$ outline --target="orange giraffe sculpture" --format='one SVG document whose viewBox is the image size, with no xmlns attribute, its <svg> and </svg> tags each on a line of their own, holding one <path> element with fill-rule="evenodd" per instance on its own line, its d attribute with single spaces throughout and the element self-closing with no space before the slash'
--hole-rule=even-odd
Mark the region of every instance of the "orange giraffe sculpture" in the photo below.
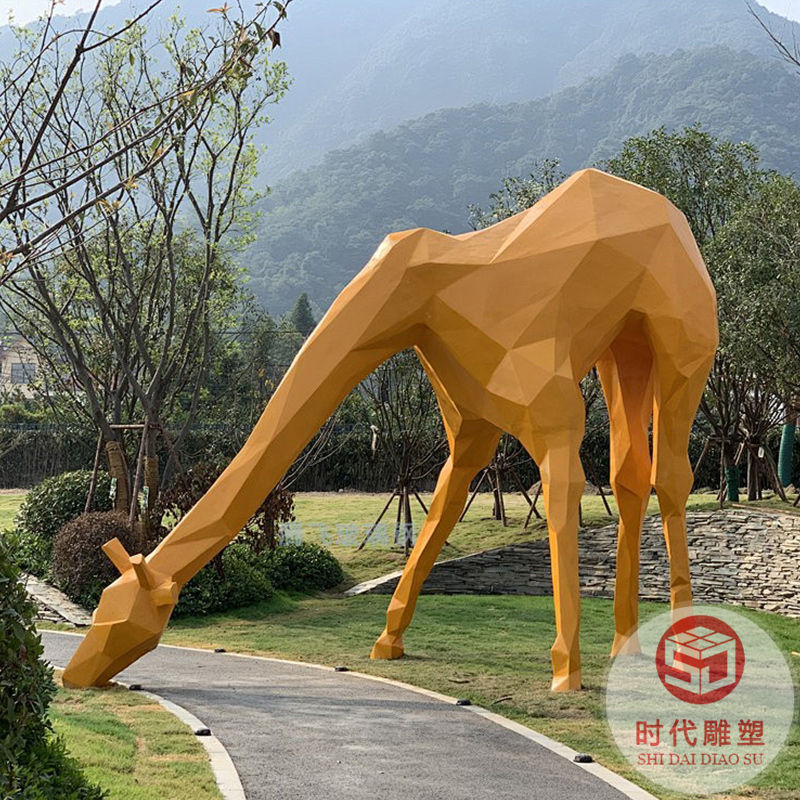
<svg viewBox="0 0 800 800">
<path fill-rule="evenodd" d="M 392 354 L 414 346 L 437 394 L 450 446 L 427 517 L 388 608 L 385 628 L 372 649 L 373 659 L 403 656 L 403 633 L 411 621 L 420 589 L 463 507 L 471 479 L 490 461 L 502 430 L 517 436 L 540 467 L 549 532 L 557 636 L 551 649 L 555 692 L 581 688 L 579 640 L 578 508 L 585 482 L 579 454 L 586 417 L 578 381 L 597 364 L 611 419 L 611 482 L 620 514 L 613 653 L 636 649 L 640 530 L 652 485 L 657 491 L 670 561 L 671 600 L 674 608 L 692 603 L 684 508 L 693 481 L 687 451 L 690 430 L 718 341 L 715 292 L 685 217 L 661 195 L 594 169 L 578 172 L 528 210 L 484 230 L 453 236 L 421 228 L 388 235 L 366 266 L 339 295 L 295 359 L 243 448 L 207 493 L 148 557 L 128 556 L 117 541 L 104 547 L 123 574 L 104 591 L 90 630 L 64 672 L 64 682 L 77 687 L 103 683 L 157 644 L 182 586 L 231 541 L 321 425 L 354 386 Z M 653 459 L 647 441 L 653 413 Z"/>
</svg>

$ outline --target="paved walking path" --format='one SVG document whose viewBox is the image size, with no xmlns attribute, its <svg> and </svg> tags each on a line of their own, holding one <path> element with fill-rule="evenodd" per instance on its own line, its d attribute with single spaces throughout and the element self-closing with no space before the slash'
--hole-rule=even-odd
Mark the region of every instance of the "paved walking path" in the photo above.
<svg viewBox="0 0 800 800">
<path fill-rule="evenodd" d="M 627 796 L 651 797 L 640 790 L 626 795 L 591 771 L 607 772 L 595 765 L 580 766 L 539 744 L 473 711 L 394 685 L 328 669 L 272 660 L 161 646 L 120 675 L 121 682 L 136 683 L 184 707 L 207 724 L 227 749 L 239 772 L 248 800 L 375 800 L 449 800 L 546 798 L 550 800 L 618 800 Z M 46 658 L 57 666 L 64 666 L 79 642 L 78 636 L 43 631 Z"/>
</svg>

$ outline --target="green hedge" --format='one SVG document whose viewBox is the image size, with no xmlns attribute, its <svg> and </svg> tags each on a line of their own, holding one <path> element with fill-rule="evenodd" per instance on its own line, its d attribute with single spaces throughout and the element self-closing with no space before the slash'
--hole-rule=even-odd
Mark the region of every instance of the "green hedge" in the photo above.
<svg viewBox="0 0 800 800">
<path fill-rule="evenodd" d="M 270 598 L 274 595 L 274 589 L 266 572 L 247 546 L 241 543 L 235 543 L 228 546 L 222 553 L 220 559 L 216 559 L 202 568 L 183 589 L 174 612 L 174 616 L 189 616 L 204 615 L 254 604 Z"/>
<path fill-rule="evenodd" d="M 19 580 L 19 571 L 11 557 L 10 537 L 4 535 L 0 540 L 0 619 L 3 625 L 0 640 L 0 797 L 10 800 L 99 800 L 105 796 L 100 788 L 88 783 L 76 762 L 67 755 L 63 743 L 53 734 L 47 715 L 48 706 L 55 692 L 51 669 L 40 659 L 43 649 L 33 624 L 36 610 Z"/>
<path fill-rule="evenodd" d="M 344 580 L 344 574 L 338 560 L 324 547 L 311 543 L 291 543 L 277 547 L 274 551 L 262 553 L 260 557 L 266 566 L 267 573 L 274 586 L 279 589 L 285 589 L 308 593 L 332 589 Z"/>
</svg>

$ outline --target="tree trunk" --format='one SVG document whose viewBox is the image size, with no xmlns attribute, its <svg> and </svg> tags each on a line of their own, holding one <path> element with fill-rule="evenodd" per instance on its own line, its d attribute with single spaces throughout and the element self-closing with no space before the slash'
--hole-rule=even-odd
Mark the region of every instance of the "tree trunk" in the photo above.
<svg viewBox="0 0 800 800">
<path fill-rule="evenodd" d="M 693 473 L 695 484 L 697 479 L 697 474 L 699 470 L 703 463 L 710 446 L 710 439 L 708 436 L 705 440 L 702 450 L 699 457 L 696 462 L 693 468 Z M 693 486 L 694 489 L 694 483 Z"/>
<path fill-rule="evenodd" d="M 115 510 L 126 515 L 129 513 L 130 501 L 130 487 L 128 469 L 125 454 L 120 442 L 116 440 L 106 441 L 106 452 L 109 468 L 109 474 L 116 482 L 116 488 L 114 506 Z"/>
<path fill-rule="evenodd" d="M 796 411 L 787 405 L 787 412 L 782 430 L 778 463 L 778 475 L 780 482 L 783 487 L 789 486 L 792 482 L 793 478 L 793 455 L 796 432 Z"/>
<path fill-rule="evenodd" d="M 404 550 L 406 557 L 409 555 L 413 544 L 413 522 L 410 501 L 409 489 L 405 486 L 402 499 L 404 516 Z"/>
<path fill-rule="evenodd" d="M 144 465 L 145 473 L 145 486 L 148 491 L 148 511 L 152 511 L 158 496 L 159 486 L 159 459 L 156 454 L 151 456 L 146 456 Z"/>
<path fill-rule="evenodd" d="M 740 477 L 738 464 L 735 456 L 731 451 L 731 444 L 724 439 L 721 444 L 722 454 L 722 461 L 724 469 L 724 479 L 727 489 L 727 499 L 731 502 L 740 502 L 739 489 Z"/>
<path fill-rule="evenodd" d="M 99 467 L 103 446 L 103 438 L 101 433 L 98 440 L 93 465 L 89 488 L 84 509 L 84 513 L 91 511 L 94 501 L 96 490 Z"/>
<path fill-rule="evenodd" d="M 490 479 L 493 495 L 493 503 L 492 518 L 498 521 L 502 519 L 501 506 L 501 496 L 499 482 L 497 473 L 495 469 L 491 469 L 490 475 Z"/>
<path fill-rule="evenodd" d="M 153 515 L 159 491 L 160 480 L 159 469 L 159 461 L 155 446 L 155 431 L 152 427 L 148 427 L 145 443 L 144 472 L 144 485 L 146 496 L 146 512 L 143 516 L 143 537 L 145 545 L 149 547 L 153 532 Z"/>
<path fill-rule="evenodd" d="M 748 446 L 747 451 L 747 479 L 748 501 L 754 501 L 758 499 L 759 492 L 758 469 L 757 459 L 752 448 Z"/>
<path fill-rule="evenodd" d="M 130 527 L 138 533 L 138 543 L 141 551 L 144 546 L 144 531 L 141 525 L 136 525 L 140 518 L 139 509 L 139 495 L 142 486 L 144 466 L 145 443 L 147 436 L 147 421 L 145 421 L 137 454 L 136 465 L 134 475 L 134 481 L 131 493 L 132 496 L 129 508 L 129 515 L 128 519 Z"/>
<path fill-rule="evenodd" d="M 398 490 L 397 496 L 398 500 L 398 504 L 394 537 L 394 546 L 398 546 L 399 542 L 401 529 L 401 524 L 403 505 L 403 498 L 404 488 L 401 486 Z"/>
</svg>

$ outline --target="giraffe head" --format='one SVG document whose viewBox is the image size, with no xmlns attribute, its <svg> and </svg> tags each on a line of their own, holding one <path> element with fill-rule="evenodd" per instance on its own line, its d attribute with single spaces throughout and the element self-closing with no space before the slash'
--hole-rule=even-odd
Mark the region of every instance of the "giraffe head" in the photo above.
<svg viewBox="0 0 800 800">
<path fill-rule="evenodd" d="M 119 540 L 115 538 L 103 545 L 103 550 L 120 572 L 120 577 L 103 591 L 100 604 L 94 613 L 92 627 L 74 655 L 63 675 L 64 684 L 73 687 L 101 685 L 157 645 L 160 636 L 178 599 L 179 587 L 172 579 L 154 571 L 141 553 L 130 557 Z"/>
</svg>

